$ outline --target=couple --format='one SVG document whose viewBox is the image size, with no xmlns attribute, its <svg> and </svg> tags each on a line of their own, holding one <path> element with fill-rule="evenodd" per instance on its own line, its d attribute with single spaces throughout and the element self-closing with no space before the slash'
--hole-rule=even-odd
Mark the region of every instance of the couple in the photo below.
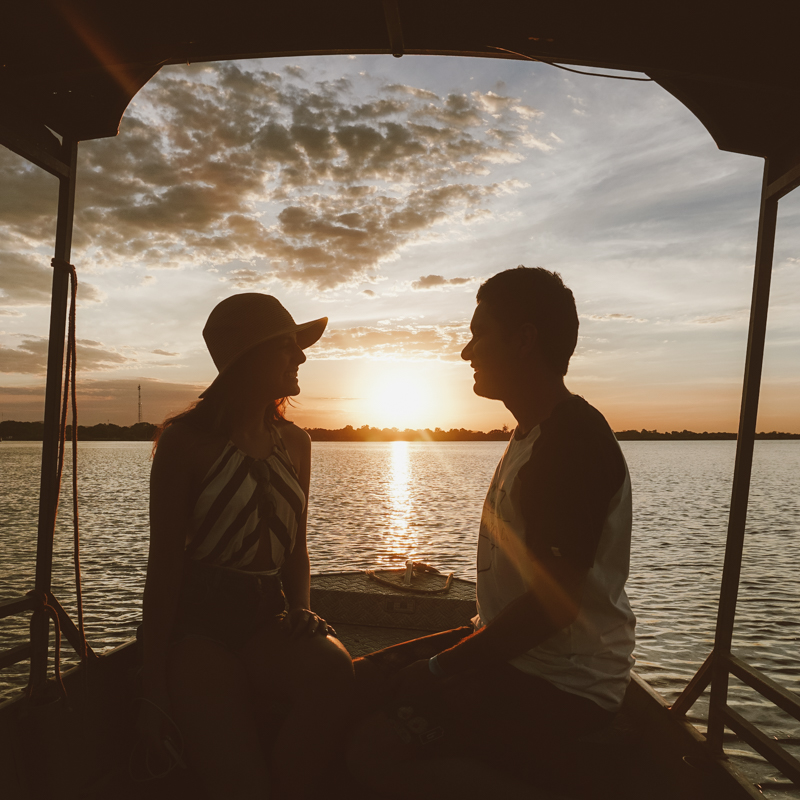
<svg viewBox="0 0 800 800">
<path fill-rule="evenodd" d="M 212 311 L 203 333 L 219 374 L 193 408 L 165 421 L 158 439 L 151 480 L 151 541 L 144 601 L 144 687 L 140 724 L 155 750 L 172 749 L 181 737 L 186 757 L 214 798 L 284 798 L 337 797 L 336 780 L 324 788 L 334 756 L 348 737 L 348 763 L 354 779 L 380 797 L 553 797 L 531 789 L 571 740 L 606 726 L 621 704 L 632 662 L 634 619 L 623 588 L 628 571 L 631 522 L 630 481 L 622 454 L 603 415 L 566 389 L 563 379 L 577 340 L 578 320 L 573 294 L 555 273 L 521 267 L 494 275 L 480 287 L 464 357 L 475 368 L 475 393 L 503 401 L 518 423 L 488 490 L 479 530 L 475 629 L 460 629 L 381 651 L 354 664 L 330 627 L 310 609 L 306 526 L 310 468 L 309 436 L 283 417 L 286 399 L 299 393 L 298 370 L 306 349 L 321 337 L 328 319 L 298 325 L 275 298 L 257 293 L 228 297 Z M 268 739 L 266 720 L 281 719 L 278 735 Z M 368 714 L 362 711 L 366 696 L 378 698 Z M 362 710 L 354 722 L 357 696 Z"/>
</svg>

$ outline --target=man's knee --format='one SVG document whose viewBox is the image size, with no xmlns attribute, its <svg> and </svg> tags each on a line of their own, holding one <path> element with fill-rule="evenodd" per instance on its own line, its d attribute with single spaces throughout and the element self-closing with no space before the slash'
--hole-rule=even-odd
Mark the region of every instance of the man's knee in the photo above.
<svg viewBox="0 0 800 800">
<path fill-rule="evenodd" d="M 343 645 L 334 637 L 324 637 L 316 635 L 297 642 L 298 670 L 305 682 L 310 682 L 317 686 L 324 686 L 348 684 L 352 683 L 354 679 L 353 666 L 350 655 Z"/>
</svg>

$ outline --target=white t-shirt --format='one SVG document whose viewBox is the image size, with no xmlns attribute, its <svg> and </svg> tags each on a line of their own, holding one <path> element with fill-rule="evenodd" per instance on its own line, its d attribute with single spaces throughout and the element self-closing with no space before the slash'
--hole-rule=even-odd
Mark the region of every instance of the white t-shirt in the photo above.
<svg viewBox="0 0 800 800">
<path fill-rule="evenodd" d="M 530 577 L 523 577 L 525 559 L 531 555 L 546 564 L 549 559 L 567 558 L 589 568 L 577 620 L 539 645 L 511 660 L 511 664 L 524 672 L 544 678 L 558 688 L 591 699 L 604 709 L 615 711 L 620 707 L 631 672 L 635 622 L 624 588 L 629 569 L 632 512 L 630 478 L 619 446 L 601 413 L 575 395 L 557 406 L 550 418 L 519 439 L 515 432 L 497 468 L 483 507 L 478 548 L 476 629 L 491 622 L 504 608 L 531 588 Z"/>
</svg>

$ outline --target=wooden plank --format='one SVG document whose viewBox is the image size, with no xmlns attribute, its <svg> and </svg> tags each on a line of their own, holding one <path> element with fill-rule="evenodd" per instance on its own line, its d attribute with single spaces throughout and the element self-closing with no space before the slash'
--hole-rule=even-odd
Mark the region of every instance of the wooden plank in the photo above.
<svg viewBox="0 0 800 800">
<path fill-rule="evenodd" d="M 706 659 L 693 677 L 673 704 L 671 710 L 674 715 L 680 716 L 684 716 L 689 709 L 696 701 L 709 684 L 711 680 L 712 674 L 713 651 Z"/>
<path fill-rule="evenodd" d="M 777 199 L 768 197 L 766 192 L 769 173 L 769 161 L 765 160 L 760 208 L 745 366 L 726 544 L 714 645 L 717 655 L 730 656 L 741 569 L 749 496 L 767 324 L 778 205 Z M 713 661 L 709 714 L 708 737 L 710 746 L 721 754 L 723 730 L 722 713 L 727 702 L 728 682 L 728 666 L 725 658 L 715 657 Z"/>
<path fill-rule="evenodd" d="M 723 709 L 723 719 L 728 727 L 791 780 L 800 785 L 800 762 L 790 754 L 776 741 L 768 737 L 742 716 L 728 706 Z"/>
<path fill-rule="evenodd" d="M 771 702 L 796 719 L 800 720 L 800 696 L 782 686 L 769 678 L 758 670 L 737 657 L 730 655 L 728 659 L 730 672 Z"/>
<path fill-rule="evenodd" d="M 43 125 L 36 125 L 23 119 L 18 113 L 6 107 L 0 119 L 0 143 L 30 162 L 59 178 L 67 178 L 70 174 L 70 164 L 64 161 L 61 144 L 55 136 Z"/>
<path fill-rule="evenodd" d="M 38 606 L 39 602 L 31 595 L 27 595 L 23 597 L 0 602 L 0 619 L 2 619 L 32 610 Z"/>
<path fill-rule="evenodd" d="M 707 795 L 702 799 L 721 798 L 728 800 L 763 800 L 763 794 L 723 756 L 718 756 L 709 750 L 706 737 L 686 719 L 678 717 L 671 713 L 667 701 L 633 670 L 622 713 L 630 713 L 635 720 L 637 731 L 649 742 L 651 750 L 663 753 L 664 758 L 673 753 L 673 769 L 678 769 L 680 764 L 690 765 L 694 771 L 703 774 L 707 782 Z"/>
<path fill-rule="evenodd" d="M 31 649 L 31 644 L 28 642 L 21 645 L 16 646 L 0 653 L 0 670 L 26 659 L 30 657 Z"/>
<path fill-rule="evenodd" d="M 786 172 L 767 186 L 765 191 L 766 197 L 777 200 L 788 194 L 800 185 L 800 164 Z"/>
</svg>

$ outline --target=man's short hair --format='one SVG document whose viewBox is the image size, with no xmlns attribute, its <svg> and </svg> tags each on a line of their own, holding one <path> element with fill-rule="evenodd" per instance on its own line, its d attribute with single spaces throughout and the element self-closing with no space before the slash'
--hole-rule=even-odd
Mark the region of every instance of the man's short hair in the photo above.
<svg viewBox="0 0 800 800">
<path fill-rule="evenodd" d="M 531 323 L 536 327 L 541 354 L 547 363 L 560 375 L 566 375 L 570 359 L 576 347 L 579 323 L 574 297 L 571 290 L 565 286 L 560 275 L 540 267 L 530 268 L 520 266 L 496 274 L 482 284 L 477 292 L 477 301 L 486 303 L 493 317 L 509 328 L 514 328 L 526 323 Z"/>
</svg>

